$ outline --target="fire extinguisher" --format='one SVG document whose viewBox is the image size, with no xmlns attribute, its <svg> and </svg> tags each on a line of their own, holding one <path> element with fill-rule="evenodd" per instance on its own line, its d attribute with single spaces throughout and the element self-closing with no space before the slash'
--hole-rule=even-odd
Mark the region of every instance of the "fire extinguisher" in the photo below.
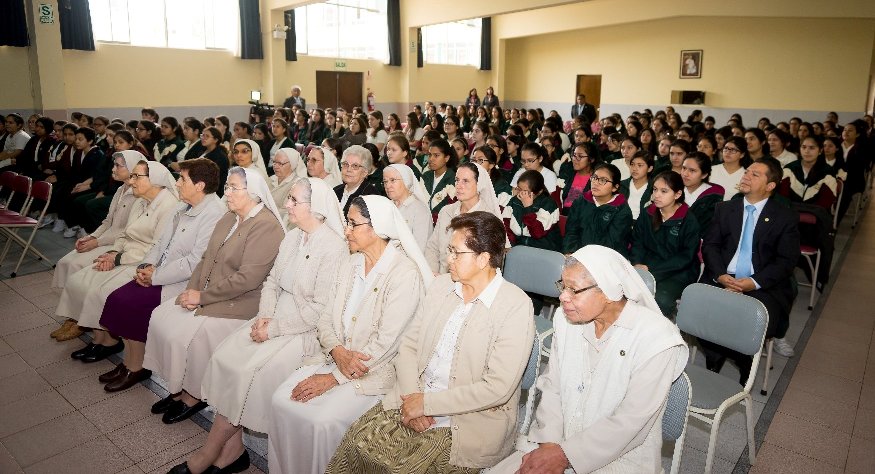
<svg viewBox="0 0 875 474">
<path fill-rule="evenodd" d="M 375 111 L 375 96 L 373 92 L 369 89 L 367 95 L 367 108 L 368 112 L 372 112 Z"/>
</svg>

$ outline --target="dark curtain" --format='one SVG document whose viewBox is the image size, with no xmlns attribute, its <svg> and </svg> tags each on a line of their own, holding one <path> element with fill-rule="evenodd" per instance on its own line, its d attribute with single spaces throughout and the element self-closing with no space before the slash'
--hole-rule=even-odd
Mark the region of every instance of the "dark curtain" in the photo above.
<svg viewBox="0 0 875 474">
<path fill-rule="evenodd" d="M 239 7 L 241 31 L 241 59 L 263 59 L 263 55 L 260 20 L 259 0 L 239 0 Z"/>
<path fill-rule="evenodd" d="M 297 61 L 296 44 L 295 15 L 295 9 L 284 11 L 284 22 L 287 29 L 285 43 L 285 56 L 287 61 Z"/>
<path fill-rule="evenodd" d="M 58 0 L 58 14 L 60 26 L 62 49 L 69 49 L 89 51 L 95 50 L 88 0 Z"/>
<path fill-rule="evenodd" d="M 421 69 L 424 65 L 423 43 L 422 38 L 422 29 L 417 27 L 417 67 Z"/>
<path fill-rule="evenodd" d="M 482 18 L 481 45 L 481 59 L 480 70 L 491 70 L 491 17 Z"/>
<path fill-rule="evenodd" d="M 29 41 L 27 31 L 24 4 L 24 0 L 13 0 L 9 1 L 0 2 L 0 46 L 6 46 L 25 47 L 29 45 Z"/>
<path fill-rule="evenodd" d="M 388 29 L 389 63 L 390 66 L 401 66 L 402 62 L 401 28 L 400 25 L 400 0 L 387 0 L 387 17 Z"/>
</svg>

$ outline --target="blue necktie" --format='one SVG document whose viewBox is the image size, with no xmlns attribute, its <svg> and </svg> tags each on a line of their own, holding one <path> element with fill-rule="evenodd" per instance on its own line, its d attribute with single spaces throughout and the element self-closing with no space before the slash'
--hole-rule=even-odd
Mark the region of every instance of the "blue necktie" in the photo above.
<svg viewBox="0 0 875 474">
<path fill-rule="evenodd" d="M 752 276 L 752 245 L 754 230 L 756 223 L 754 219 L 754 214 L 756 210 L 755 206 L 748 204 L 745 208 L 747 214 L 743 229 L 740 243 L 740 247 L 735 274 L 736 278 L 746 278 Z"/>
</svg>

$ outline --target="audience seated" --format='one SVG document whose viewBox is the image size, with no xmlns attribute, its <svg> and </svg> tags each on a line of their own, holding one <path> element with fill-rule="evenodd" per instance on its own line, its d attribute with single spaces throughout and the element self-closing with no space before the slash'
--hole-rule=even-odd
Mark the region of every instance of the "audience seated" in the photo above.
<svg viewBox="0 0 875 474">
<path fill-rule="evenodd" d="M 354 198 L 359 196 L 379 194 L 379 190 L 372 184 L 366 181 L 368 177 L 374 170 L 374 162 L 372 153 L 365 147 L 358 145 L 352 145 L 344 151 L 340 166 L 343 184 L 335 186 L 333 190 L 337 197 L 344 214 L 348 214 L 349 207 Z"/>
<path fill-rule="evenodd" d="M 703 233 L 709 227 L 716 205 L 724 200 L 725 191 L 720 185 L 710 183 L 711 165 L 711 159 L 703 153 L 698 151 L 689 153 L 683 161 L 681 176 L 684 184 L 684 203 L 688 205 L 690 211 L 696 218 Z"/>
<path fill-rule="evenodd" d="M 428 195 L 421 182 L 417 181 L 411 168 L 405 164 L 389 164 L 383 171 L 383 184 L 388 198 L 395 204 L 411 231 L 417 244 L 423 252 L 426 248 L 427 242 L 432 232 L 432 217 L 427 205 Z M 390 140 L 389 147 L 393 144 Z"/>
<path fill-rule="evenodd" d="M 307 157 L 307 172 L 309 176 L 323 179 L 331 190 L 342 183 L 342 178 L 337 158 L 335 154 L 331 149 L 324 147 L 316 147 L 311 149 Z"/>
<path fill-rule="evenodd" d="M 745 171 L 752 161 L 748 153 L 747 145 L 747 141 L 741 137 L 730 137 L 726 139 L 721 151 L 722 163 L 713 166 L 708 181 L 720 186 L 724 189 L 724 195 L 723 200 L 727 201 L 737 194 L 740 181 Z"/>
<path fill-rule="evenodd" d="M 837 182 L 830 166 L 826 164 L 825 159 L 822 154 L 823 146 L 820 137 L 808 136 L 800 142 L 800 159 L 785 166 L 783 170 L 783 178 L 777 192 L 792 202 L 811 204 L 822 207 L 827 210 L 831 208 L 837 197 Z"/>
<path fill-rule="evenodd" d="M 299 152 L 293 148 L 284 148 L 277 151 L 272 165 L 273 173 L 267 180 L 274 201 L 281 214 L 283 222 L 287 223 L 286 219 L 288 212 L 285 206 L 292 183 L 297 179 L 307 177 L 307 167 Z"/>
<path fill-rule="evenodd" d="M 623 255 L 627 256 L 632 226 L 632 214 L 624 196 L 618 193 L 620 185 L 620 172 L 614 165 L 601 163 L 595 166 L 591 179 L 591 190 L 575 201 L 569 211 L 565 237 L 563 241 L 563 253 L 569 254 L 587 245 L 601 245 L 615 250 Z"/>
<path fill-rule="evenodd" d="M 651 197 L 653 190 L 651 179 L 651 173 L 653 173 L 654 167 L 653 159 L 649 153 L 640 149 L 639 151 L 634 154 L 629 163 L 630 177 L 621 181 L 619 191 L 626 199 L 632 214 L 633 221 L 637 220 L 643 208 L 647 207 L 651 201 Z"/>
<path fill-rule="evenodd" d="M 508 204 L 513 194 L 513 190 L 498 167 L 498 154 L 500 150 L 497 142 L 490 138 L 487 142 L 486 146 L 479 147 L 472 152 L 472 157 L 471 162 L 478 164 L 488 172 L 499 206 L 502 208 Z M 491 140 L 493 144 L 489 144 Z"/>
<path fill-rule="evenodd" d="M 525 171 L 519 178 L 517 184 L 517 193 L 503 210 L 502 215 L 507 231 L 508 239 L 512 245 L 523 245 L 557 251 L 561 250 L 561 236 L 559 230 L 559 211 L 558 206 L 551 196 L 547 193 L 542 174 L 536 171 Z"/>
<path fill-rule="evenodd" d="M 421 181 L 430 196 L 428 204 L 433 216 L 433 220 L 436 222 L 439 214 L 443 207 L 455 201 L 454 193 L 455 173 L 459 162 L 449 142 L 441 138 L 429 141 L 427 145 L 427 160 L 428 170 L 422 173 Z M 424 144 L 428 138 L 428 132 L 423 139 Z"/>
<path fill-rule="evenodd" d="M 598 151 L 596 145 L 586 140 L 576 143 L 571 149 L 570 159 L 560 165 L 558 172 L 557 186 L 562 189 L 560 196 L 562 204 L 562 214 L 566 213 L 573 203 L 592 187 L 590 180 L 595 165 L 598 161 Z"/>
<path fill-rule="evenodd" d="M 522 168 L 518 169 L 510 182 L 511 187 L 516 188 L 518 180 L 522 173 L 529 170 L 539 171 L 543 176 L 546 189 L 550 195 L 556 190 L 557 184 L 557 176 L 550 168 L 552 161 L 545 148 L 536 143 L 528 143 L 522 146 L 521 154 L 522 158 L 521 160 Z"/>
</svg>

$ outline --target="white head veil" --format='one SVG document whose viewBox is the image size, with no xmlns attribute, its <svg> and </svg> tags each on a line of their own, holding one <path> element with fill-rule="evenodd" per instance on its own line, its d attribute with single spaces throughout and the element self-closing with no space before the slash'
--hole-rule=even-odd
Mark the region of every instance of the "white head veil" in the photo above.
<svg viewBox="0 0 875 474">
<path fill-rule="evenodd" d="M 292 172 L 292 176 L 296 177 L 305 178 L 307 177 L 307 171 L 306 164 L 298 151 L 294 148 L 290 148 L 280 148 L 276 153 L 283 153 L 288 158 Z"/>
<path fill-rule="evenodd" d="M 263 174 L 263 178 L 266 180 L 269 176 L 266 168 L 264 162 L 260 147 L 254 140 L 248 139 L 239 139 L 235 142 L 234 146 L 239 143 L 246 143 L 250 148 L 252 152 L 252 162 L 253 162 L 251 166 L 259 170 Z"/>
<path fill-rule="evenodd" d="M 281 225 L 284 233 L 286 230 L 285 220 L 280 213 L 274 200 L 267 183 L 260 173 L 250 168 L 245 168 L 237 166 L 230 169 L 228 176 L 230 177 L 233 170 L 238 168 L 244 170 L 246 177 L 246 186 L 249 195 L 259 198 L 262 204 L 274 215 Z"/>
<path fill-rule="evenodd" d="M 386 168 L 392 168 L 398 172 L 404 184 L 411 194 L 426 205 L 429 204 L 430 197 L 427 191 L 421 181 L 417 180 L 411 168 L 405 164 L 391 164 Z"/>
<path fill-rule="evenodd" d="M 407 256 L 414 261 L 419 269 L 426 288 L 433 281 L 434 276 L 409 227 L 392 201 L 385 197 L 377 195 L 365 195 L 361 196 L 364 200 L 371 218 L 371 224 L 375 232 L 382 237 L 399 241 Z"/>
<path fill-rule="evenodd" d="M 149 179 L 152 185 L 160 186 L 168 190 L 177 199 L 179 199 L 178 190 L 176 186 L 176 180 L 167 168 L 159 162 L 155 161 L 147 161 L 149 177 Z M 130 171 L 134 171 L 132 167 Z"/>
<path fill-rule="evenodd" d="M 480 165 L 476 163 L 472 163 L 478 170 L 477 190 L 479 195 L 480 205 L 481 210 L 493 213 L 498 219 L 503 221 L 499 205 L 490 176 L 488 171 Z"/>
<path fill-rule="evenodd" d="M 629 300 L 662 314 L 652 294 L 637 272 L 627 259 L 614 250 L 607 247 L 596 245 L 588 245 L 574 252 L 572 256 L 586 267 L 595 282 L 606 297 L 612 301 L 618 301 L 624 297 Z"/>
<path fill-rule="evenodd" d="M 133 150 L 126 150 L 113 153 L 113 164 L 117 158 L 121 157 L 124 161 L 126 167 L 129 172 L 133 172 L 136 165 L 140 161 L 148 161 L 146 157 L 140 152 Z M 127 190 L 130 188 L 129 182 L 125 181 L 122 186 Z"/>
<path fill-rule="evenodd" d="M 324 169 L 332 178 L 332 180 L 342 184 L 342 178 L 337 157 L 331 149 L 324 147 L 320 147 L 324 157 L 323 162 Z"/>
<path fill-rule="evenodd" d="M 325 224 L 333 230 L 340 237 L 345 240 L 345 223 L 339 203 L 338 199 L 333 191 L 323 179 L 312 178 L 304 178 L 309 181 L 311 188 L 311 198 L 310 200 L 311 212 L 317 213 L 325 217 Z"/>
</svg>

